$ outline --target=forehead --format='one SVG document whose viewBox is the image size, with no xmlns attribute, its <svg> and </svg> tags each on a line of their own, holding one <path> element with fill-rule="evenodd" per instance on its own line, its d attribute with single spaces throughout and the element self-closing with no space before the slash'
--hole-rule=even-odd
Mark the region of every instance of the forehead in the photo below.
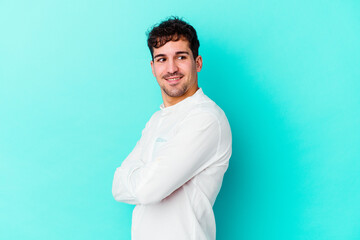
<svg viewBox="0 0 360 240">
<path fill-rule="evenodd" d="M 174 54 L 177 52 L 185 51 L 190 53 L 191 54 L 190 44 L 188 40 L 182 38 L 176 41 L 170 41 L 158 48 L 154 48 L 154 52 L 153 50 L 154 56 L 160 54 Z"/>
</svg>

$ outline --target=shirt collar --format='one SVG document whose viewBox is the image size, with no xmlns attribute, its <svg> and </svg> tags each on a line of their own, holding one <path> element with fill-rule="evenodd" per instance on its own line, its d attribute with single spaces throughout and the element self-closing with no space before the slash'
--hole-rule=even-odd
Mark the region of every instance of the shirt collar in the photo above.
<svg viewBox="0 0 360 240">
<path fill-rule="evenodd" d="M 184 107 L 190 103 L 194 102 L 195 101 L 200 98 L 201 95 L 203 95 L 203 92 L 201 88 L 199 88 L 193 95 L 188 97 L 181 101 L 171 106 L 167 107 L 165 107 L 163 103 L 160 106 L 161 112 L 164 114 L 172 112 L 177 110 L 183 107 Z"/>
</svg>

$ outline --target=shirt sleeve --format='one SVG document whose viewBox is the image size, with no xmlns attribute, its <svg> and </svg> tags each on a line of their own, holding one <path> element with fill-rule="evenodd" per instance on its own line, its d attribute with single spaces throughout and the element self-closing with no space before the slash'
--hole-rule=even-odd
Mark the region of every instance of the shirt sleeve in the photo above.
<svg viewBox="0 0 360 240">
<path fill-rule="evenodd" d="M 137 166 L 132 168 L 131 172 L 128 171 L 127 188 L 131 198 L 135 204 L 150 204 L 158 202 L 165 198 L 211 164 L 216 159 L 216 155 L 220 139 L 220 126 L 217 118 L 210 113 L 206 112 L 199 112 L 191 114 L 184 119 L 174 136 L 158 148 L 152 158 Z"/>
<path fill-rule="evenodd" d="M 144 164 L 140 158 L 141 148 L 139 142 L 138 142 L 133 150 L 123 162 L 120 167 L 117 168 L 114 175 L 112 187 L 112 193 L 115 200 L 118 201 L 127 203 L 132 204 L 140 204 L 134 197 L 134 193 L 132 191 L 131 185 L 129 184 L 130 178 L 137 169 L 141 168 Z"/>
<path fill-rule="evenodd" d="M 131 177 L 135 175 L 136 170 L 142 167 L 144 164 L 141 157 L 142 155 L 143 143 L 141 138 L 136 145 L 132 151 L 122 163 L 120 167 L 117 168 L 114 175 L 112 187 L 112 193 L 115 200 L 118 201 L 127 203 L 132 204 L 139 204 L 139 203 L 134 196 L 132 185 L 130 183 Z M 149 124 L 147 124 L 142 132 L 143 137 L 147 129 Z"/>
</svg>

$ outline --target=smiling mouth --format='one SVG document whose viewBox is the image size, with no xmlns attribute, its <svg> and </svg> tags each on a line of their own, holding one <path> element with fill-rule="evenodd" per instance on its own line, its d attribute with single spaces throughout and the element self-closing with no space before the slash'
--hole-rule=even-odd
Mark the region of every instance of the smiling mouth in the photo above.
<svg viewBox="0 0 360 240">
<path fill-rule="evenodd" d="M 181 80 L 183 76 L 179 76 L 175 77 L 165 78 L 165 79 L 169 84 L 173 85 L 177 83 Z"/>
</svg>

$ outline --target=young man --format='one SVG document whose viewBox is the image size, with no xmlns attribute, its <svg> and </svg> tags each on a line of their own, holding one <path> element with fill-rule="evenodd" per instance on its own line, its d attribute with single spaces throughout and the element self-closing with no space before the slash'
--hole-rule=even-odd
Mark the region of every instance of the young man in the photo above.
<svg viewBox="0 0 360 240">
<path fill-rule="evenodd" d="M 198 55 L 199 43 L 195 29 L 185 22 L 177 18 L 170 18 L 152 29 L 148 35 L 148 44 L 152 57 L 151 65 L 152 71 L 161 89 L 163 103 L 160 110 L 154 113 L 142 132 L 142 136 L 131 153 L 116 170 L 113 182 L 112 192 L 115 200 L 136 205 L 133 213 L 132 228 L 132 240 L 211 240 L 216 238 L 216 230 L 214 214 L 212 207 L 221 187 L 223 176 L 228 167 L 232 143 L 230 127 L 224 112 L 211 100 L 203 92 L 198 86 L 198 73 L 202 67 L 202 57 Z"/>
</svg>

